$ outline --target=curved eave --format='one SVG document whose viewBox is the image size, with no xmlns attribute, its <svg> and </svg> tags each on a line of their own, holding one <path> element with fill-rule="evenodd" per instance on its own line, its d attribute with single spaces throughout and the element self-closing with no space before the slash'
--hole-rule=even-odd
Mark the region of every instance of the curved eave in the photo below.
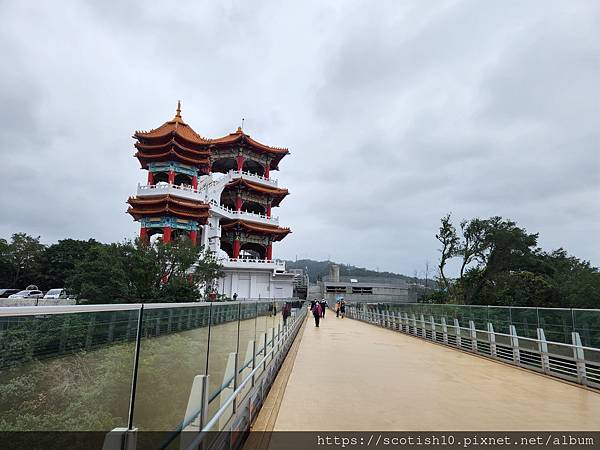
<svg viewBox="0 0 600 450">
<path fill-rule="evenodd" d="M 149 152 L 164 150 L 169 149 L 175 147 L 182 151 L 197 155 L 206 156 L 206 157 L 210 156 L 210 151 L 206 145 L 202 147 L 197 149 L 188 147 L 180 143 L 175 139 L 173 138 L 168 141 L 163 143 L 157 144 L 148 144 L 138 141 L 134 145 L 137 149 L 142 151 Z"/>
<path fill-rule="evenodd" d="M 243 220 L 237 220 L 230 222 L 221 224 L 222 231 L 228 231 L 240 228 L 250 233 L 273 236 L 277 240 L 281 240 L 292 231 L 288 228 L 282 228 L 275 226 L 263 225 L 245 221 Z"/>
<path fill-rule="evenodd" d="M 170 205 L 175 205 L 193 210 L 204 211 L 208 212 L 210 208 L 209 204 L 200 201 L 188 200 L 184 200 L 177 197 L 174 197 L 168 194 L 144 197 L 131 197 L 126 201 L 133 207 L 142 206 L 159 205 L 163 204 Z"/>
<path fill-rule="evenodd" d="M 157 128 L 149 131 L 136 131 L 133 136 L 135 139 L 142 140 L 147 140 L 162 139 L 166 137 L 175 135 L 192 144 L 207 145 L 212 142 L 208 139 L 204 138 L 197 133 L 187 124 L 181 120 L 173 120 L 164 123 L 164 124 Z"/>
<path fill-rule="evenodd" d="M 146 153 L 138 150 L 134 155 L 140 162 L 142 168 L 146 169 L 148 165 L 148 162 L 155 161 L 171 160 L 179 161 L 186 164 L 190 164 L 194 166 L 208 166 L 210 163 L 208 157 L 202 158 L 193 158 L 187 157 L 172 149 L 171 149 L 163 153 L 153 154 L 155 153 Z"/>
<path fill-rule="evenodd" d="M 257 183 L 254 183 L 242 178 L 239 178 L 231 182 L 226 185 L 225 188 L 231 188 L 239 186 L 240 184 L 249 189 L 262 194 L 266 194 L 274 198 L 278 198 L 282 199 L 286 196 L 289 195 L 289 191 L 286 189 L 267 187 Z"/>
</svg>

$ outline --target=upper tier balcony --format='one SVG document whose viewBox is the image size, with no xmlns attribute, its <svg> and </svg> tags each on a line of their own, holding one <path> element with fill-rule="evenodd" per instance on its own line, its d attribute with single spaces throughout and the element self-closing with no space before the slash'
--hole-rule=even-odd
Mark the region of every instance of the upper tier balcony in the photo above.
<svg viewBox="0 0 600 450">
<path fill-rule="evenodd" d="M 278 187 L 278 180 L 270 178 L 266 178 L 257 174 L 252 173 L 244 171 L 231 170 L 224 176 L 229 178 L 230 181 L 240 178 L 274 187 Z"/>
<path fill-rule="evenodd" d="M 216 200 L 210 200 L 211 210 L 212 211 L 228 219 L 236 219 L 245 220 L 262 223 L 270 225 L 279 225 L 279 217 L 269 217 L 263 214 L 259 214 L 242 211 L 237 211 L 222 205 L 220 205 Z"/>
<path fill-rule="evenodd" d="M 161 195 L 170 195 L 181 198 L 209 203 L 212 212 L 224 218 L 235 220 L 244 220 L 271 225 L 279 226 L 279 217 L 267 217 L 266 215 L 253 213 L 244 211 L 236 211 L 221 205 L 215 199 L 209 199 L 207 191 L 201 186 L 197 189 L 185 186 L 172 185 L 164 183 L 153 185 L 138 185 L 137 194 L 138 197 L 147 197 Z"/>
</svg>

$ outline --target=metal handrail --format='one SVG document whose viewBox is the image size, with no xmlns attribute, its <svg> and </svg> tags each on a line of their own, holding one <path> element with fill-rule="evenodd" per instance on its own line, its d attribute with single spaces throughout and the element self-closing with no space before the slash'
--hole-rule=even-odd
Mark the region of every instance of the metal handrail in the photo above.
<svg viewBox="0 0 600 450">
<path fill-rule="evenodd" d="M 0 307 L 0 317 L 26 316 L 33 315 L 52 315 L 57 314 L 125 311 L 140 310 L 143 304 L 145 309 L 162 309 L 177 308 L 206 307 L 212 305 L 233 305 L 253 303 L 264 303 L 294 301 L 293 297 L 285 299 L 250 299 L 242 301 L 212 302 L 190 302 L 168 303 L 142 303 L 120 304 L 97 304 L 75 305 L 30 306 L 14 306 Z"/>
<path fill-rule="evenodd" d="M 275 351 L 275 347 L 273 347 L 262 359 L 251 372 L 240 384 L 236 389 L 202 429 L 186 449 L 189 450 L 196 448 L 202 441 L 208 432 L 212 429 L 223 414 L 229 407 L 245 387 L 247 383 L 251 380 L 265 362 Z M 302 307 L 302 312 L 295 319 L 293 325 L 293 329 L 297 328 L 301 322 L 300 317 L 305 317 L 306 313 L 306 309 Z M 290 333 L 288 328 L 288 330 L 288 336 Z"/>
<path fill-rule="evenodd" d="M 538 343 L 543 342 L 538 339 L 532 338 L 524 336 L 516 336 L 511 334 L 501 333 L 497 331 L 491 332 L 487 330 L 483 330 L 479 328 L 468 328 L 466 327 L 446 324 L 446 328 L 451 328 L 470 331 L 476 331 L 479 333 L 494 334 L 494 336 L 504 336 L 510 338 L 517 338 L 520 340 L 524 340 L 533 342 Z M 577 349 L 590 350 L 600 352 L 600 348 L 594 347 L 588 347 L 584 345 L 578 345 L 568 344 L 563 342 L 553 341 L 549 341 L 547 340 L 543 343 L 554 345 L 561 345 L 565 347 L 569 347 L 572 349 Z M 432 322 L 427 320 L 423 322 L 426 324 L 443 325 L 438 322 Z M 374 312 L 371 314 L 375 314 L 383 317 L 385 315 L 379 312 Z M 421 322 L 421 319 L 416 319 L 417 322 Z M 412 320 L 410 317 L 408 320 Z"/>
</svg>

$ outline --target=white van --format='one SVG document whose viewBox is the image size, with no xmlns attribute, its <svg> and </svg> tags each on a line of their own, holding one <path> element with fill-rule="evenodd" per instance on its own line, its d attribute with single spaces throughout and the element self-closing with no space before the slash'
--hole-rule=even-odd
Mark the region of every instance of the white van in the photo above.
<svg viewBox="0 0 600 450">
<path fill-rule="evenodd" d="M 65 288 L 55 288 L 50 290 L 44 295 L 43 299 L 66 299 L 68 296 Z"/>
</svg>

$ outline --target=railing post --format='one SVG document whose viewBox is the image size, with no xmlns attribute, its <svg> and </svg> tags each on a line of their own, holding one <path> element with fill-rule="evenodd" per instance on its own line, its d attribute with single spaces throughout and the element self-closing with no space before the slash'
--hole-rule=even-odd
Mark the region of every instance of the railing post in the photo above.
<svg viewBox="0 0 600 450">
<path fill-rule="evenodd" d="M 432 339 L 433 341 L 437 341 L 436 337 L 437 337 L 436 333 L 436 329 L 434 317 L 433 315 L 430 315 L 431 328 L 432 334 Z"/>
<path fill-rule="evenodd" d="M 412 323 L 413 331 L 412 335 L 417 335 L 418 337 L 417 329 L 416 318 L 415 314 L 411 314 Z"/>
<path fill-rule="evenodd" d="M 281 351 L 282 335 L 282 324 L 278 322 L 277 344 L 277 351 L 278 353 Z"/>
<path fill-rule="evenodd" d="M 426 338 L 426 328 L 424 316 L 422 313 L 420 316 L 420 322 L 421 336 L 424 338 Z"/>
<path fill-rule="evenodd" d="M 458 348 L 462 348 L 461 330 L 460 325 L 460 324 L 457 318 L 454 318 L 454 325 L 456 332 L 456 345 Z"/>
<path fill-rule="evenodd" d="M 271 349 L 273 350 L 271 358 L 271 362 L 274 358 L 275 354 L 275 327 L 271 328 Z"/>
<path fill-rule="evenodd" d="M 544 330 L 541 328 L 537 328 L 538 345 L 539 351 L 541 354 L 542 367 L 545 373 L 549 374 L 550 370 L 549 358 L 548 351 L 547 342 L 545 336 Z"/>
<path fill-rule="evenodd" d="M 490 353 L 492 357 L 496 357 L 497 355 L 495 336 L 493 325 L 492 323 L 488 322 L 487 325 L 488 336 L 488 340 L 490 347 Z"/>
<path fill-rule="evenodd" d="M 477 335 L 475 326 L 474 321 L 470 320 L 469 323 L 469 330 L 471 341 L 471 347 L 474 352 L 478 352 L 477 339 Z"/>
<path fill-rule="evenodd" d="M 235 392 L 237 389 L 240 383 L 239 378 L 239 353 L 237 352 L 235 353 L 234 370 L 234 388 L 233 392 Z M 234 415 L 237 410 L 237 394 L 235 399 L 234 397 L 233 404 L 233 411 Z"/>
<path fill-rule="evenodd" d="M 577 375 L 579 383 L 587 386 L 587 381 L 585 359 L 584 349 L 582 348 L 582 344 L 579 332 L 572 332 L 572 340 L 574 357 L 576 361 L 577 371 Z"/>
<path fill-rule="evenodd" d="M 252 370 L 253 372 L 256 367 L 256 342 L 254 339 L 252 342 Z M 253 374 L 252 377 L 252 387 L 256 386 L 255 385 L 255 374 Z"/>
<path fill-rule="evenodd" d="M 448 333 L 446 321 L 444 317 L 442 317 L 441 320 L 442 330 L 443 336 L 443 340 L 444 344 L 448 345 Z"/>
<path fill-rule="evenodd" d="M 263 371 L 266 371 L 267 363 L 266 364 L 267 346 L 267 334 L 268 334 L 265 330 L 264 334 L 264 338 L 263 355 Z"/>
<path fill-rule="evenodd" d="M 518 336 L 515 325 L 509 325 L 509 330 L 511 346 L 513 354 L 513 360 L 514 364 L 519 365 L 520 365 L 520 354 Z"/>
<path fill-rule="evenodd" d="M 405 311 L 403 314 L 402 312 L 402 329 L 405 333 L 409 333 L 409 331 L 408 327 L 409 323 L 408 315 Z"/>
<path fill-rule="evenodd" d="M 203 376 L 203 382 L 201 388 L 201 406 L 200 421 L 199 425 L 201 431 L 208 422 L 209 398 L 209 393 L 208 389 L 209 383 L 209 377 L 208 373 L 207 375 Z"/>
</svg>

